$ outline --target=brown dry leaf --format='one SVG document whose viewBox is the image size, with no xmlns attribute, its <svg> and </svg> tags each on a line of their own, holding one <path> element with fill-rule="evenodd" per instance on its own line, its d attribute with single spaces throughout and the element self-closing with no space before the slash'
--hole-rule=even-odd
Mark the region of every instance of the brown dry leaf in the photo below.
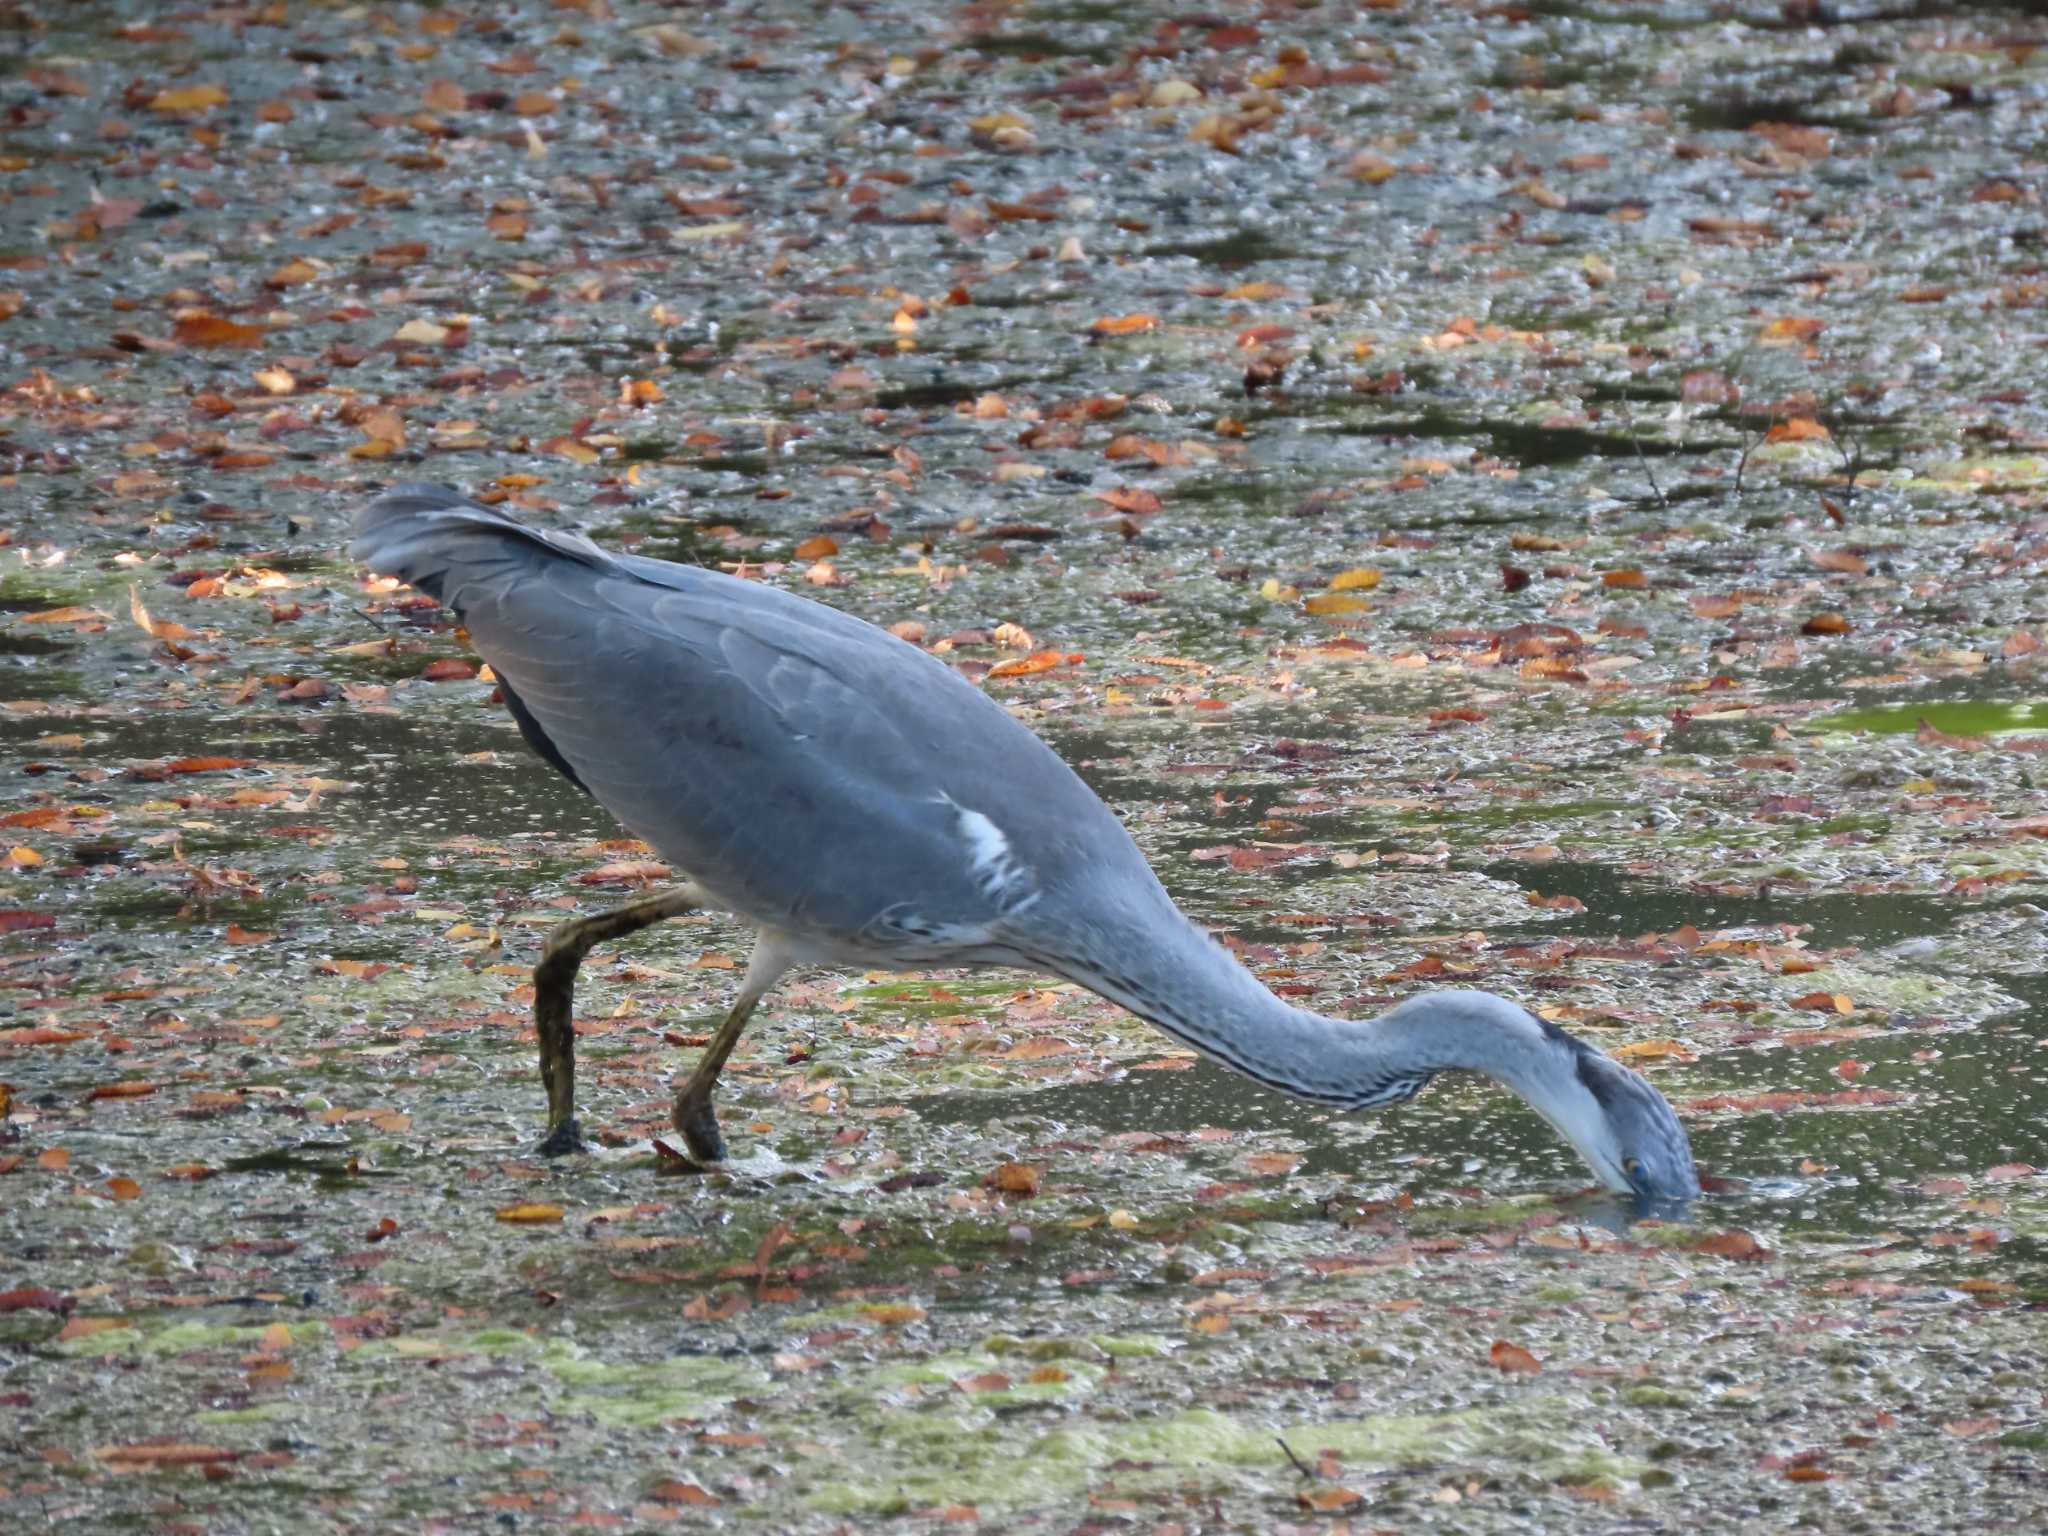
<svg viewBox="0 0 2048 1536">
<path fill-rule="evenodd" d="M 296 258 L 275 269 L 264 281 L 264 286 L 279 289 L 313 282 L 320 276 L 318 269 L 306 260 Z"/>
<path fill-rule="evenodd" d="M 1489 1362 L 1504 1373 L 1535 1373 L 1542 1369 L 1542 1362 L 1525 1348 L 1506 1340 L 1496 1340 L 1489 1351 Z"/>
<path fill-rule="evenodd" d="M 193 1465 L 231 1462 L 240 1458 L 243 1452 L 193 1443 L 148 1443 L 129 1445 L 109 1445 L 96 1448 L 92 1453 L 95 1458 L 120 1464 L 149 1465 Z"/>
<path fill-rule="evenodd" d="M 1158 495 L 1143 488 L 1119 487 L 1109 491 L 1090 493 L 1093 497 L 1122 512 L 1133 515 L 1151 515 L 1159 512 L 1163 505 Z"/>
<path fill-rule="evenodd" d="M 91 1100 L 117 1100 L 144 1097 L 157 1092 L 157 1084 L 146 1080 L 124 1080 L 111 1083 L 96 1085 L 87 1096 Z"/>
<path fill-rule="evenodd" d="M 107 1181 L 106 1189 L 112 1199 L 122 1202 L 131 1201 L 140 1197 L 142 1189 L 138 1182 L 128 1176 L 114 1176 Z"/>
<path fill-rule="evenodd" d="M 193 314 L 180 317 L 174 324 L 173 337 L 178 343 L 191 347 L 233 347 L 252 348 L 261 345 L 267 333 L 264 327 L 239 323 L 211 314 Z"/>
<path fill-rule="evenodd" d="M 1706 1235 L 1691 1244 L 1696 1251 L 1739 1261 L 1765 1261 L 1772 1256 L 1769 1250 L 1765 1249 L 1752 1234 L 1740 1229 L 1732 1229 L 1725 1232 Z"/>
<path fill-rule="evenodd" d="M 716 1496 L 695 1483 L 670 1479 L 658 1483 L 648 1490 L 647 1497 L 656 1502 L 676 1505 L 702 1507 L 719 1505 L 723 1502 Z"/>
<path fill-rule="evenodd" d="M 1862 557 L 1849 550 L 1831 550 L 1808 550 L 1808 557 L 1812 564 L 1821 569 L 1858 577 L 1867 576 L 1868 564 Z"/>
<path fill-rule="evenodd" d="M 566 436 L 557 436 L 539 444 L 540 451 L 559 455 L 581 465 L 589 465 L 599 462 L 601 455 L 599 451 L 574 438 Z"/>
<path fill-rule="evenodd" d="M 1802 633 L 1818 636 L 1847 634 L 1851 629 L 1850 623 L 1841 613 L 1825 612 L 1812 616 L 1801 625 Z"/>
</svg>

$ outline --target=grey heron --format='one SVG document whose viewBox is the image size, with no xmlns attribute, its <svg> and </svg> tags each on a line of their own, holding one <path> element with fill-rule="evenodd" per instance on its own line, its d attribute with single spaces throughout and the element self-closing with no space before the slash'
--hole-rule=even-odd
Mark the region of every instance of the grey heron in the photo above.
<svg viewBox="0 0 2048 1536">
<path fill-rule="evenodd" d="M 819 602 L 720 572 L 604 550 L 581 535 L 533 528 L 443 486 L 414 483 L 384 493 L 362 512 L 352 553 L 373 571 L 409 584 L 451 608 L 494 673 L 520 730 L 539 755 L 663 855 L 684 878 L 677 888 L 557 928 L 535 972 L 535 1015 L 549 1118 L 544 1152 L 581 1145 L 574 1112 L 572 994 L 576 968 L 592 946 L 693 908 L 721 909 L 754 928 L 757 940 L 737 998 L 675 1098 L 673 1120 L 695 1158 L 716 1163 L 726 1154 L 711 1101 L 719 1073 L 761 997 L 791 968 L 821 964 L 893 969 L 1007 965 L 1079 983 L 1257 1083 L 1345 1111 L 1406 1102 L 1442 1071 L 1488 1075 L 1531 1103 L 1610 1190 L 1655 1202 L 1687 1201 L 1700 1193 L 1687 1135 L 1666 1099 L 1637 1073 L 1504 997 L 1454 989 L 1413 997 L 1370 1021 L 1327 1017 L 1281 1000 L 1176 907 L 1118 818 L 1042 740 L 949 666 L 890 633 Z"/>
</svg>

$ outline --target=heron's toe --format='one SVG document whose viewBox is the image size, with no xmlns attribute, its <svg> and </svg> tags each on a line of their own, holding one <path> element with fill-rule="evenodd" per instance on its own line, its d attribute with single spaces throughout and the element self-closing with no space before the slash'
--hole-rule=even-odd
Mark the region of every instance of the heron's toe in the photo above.
<svg viewBox="0 0 2048 1536">
<path fill-rule="evenodd" d="M 683 1138 L 692 1157 L 700 1163 L 723 1162 L 727 1156 L 727 1149 L 710 1101 L 678 1099 L 673 1116 L 673 1124 Z"/>
<path fill-rule="evenodd" d="M 578 1121 L 572 1117 L 553 1125 L 536 1148 L 537 1155 L 550 1158 L 558 1157 L 586 1150 Z"/>
</svg>

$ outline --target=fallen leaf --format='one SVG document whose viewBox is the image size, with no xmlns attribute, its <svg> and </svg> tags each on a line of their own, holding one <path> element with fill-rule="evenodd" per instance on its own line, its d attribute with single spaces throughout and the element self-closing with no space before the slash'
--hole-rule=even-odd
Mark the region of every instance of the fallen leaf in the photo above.
<svg viewBox="0 0 2048 1536">
<path fill-rule="evenodd" d="M 1498 1340 L 1493 1343 L 1489 1352 L 1489 1362 L 1504 1373 L 1535 1373 L 1542 1369 L 1542 1362 L 1525 1348 L 1506 1340 Z"/>
<path fill-rule="evenodd" d="M 508 1224 L 535 1225 L 559 1222 L 564 1218 L 564 1209 L 557 1205 L 542 1203 L 521 1203 L 499 1208 L 495 1213 L 497 1220 Z"/>
</svg>

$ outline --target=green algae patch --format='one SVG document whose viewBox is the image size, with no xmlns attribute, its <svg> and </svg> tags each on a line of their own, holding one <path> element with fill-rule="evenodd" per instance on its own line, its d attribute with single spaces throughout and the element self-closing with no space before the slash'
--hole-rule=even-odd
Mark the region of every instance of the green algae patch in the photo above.
<svg viewBox="0 0 2048 1536">
<path fill-rule="evenodd" d="M 420 1333 L 398 1335 L 388 1339 L 367 1342 L 356 1351 L 357 1358 L 368 1360 L 387 1358 L 437 1360 L 477 1356 L 490 1357 L 539 1354 L 547 1346 L 533 1335 L 511 1328 L 494 1328 L 462 1334 Z"/>
<path fill-rule="evenodd" d="M 718 1414 L 738 1399 L 773 1390 L 773 1379 L 764 1371 L 748 1363 L 688 1354 L 651 1362 L 623 1363 L 599 1360 L 566 1343 L 554 1343 L 541 1355 L 539 1363 L 569 1390 L 554 1404 L 558 1412 L 587 1415 L 614 1428 L 650 1428 L 675 1420 L 701 1420 Z"/>
<path fill-rule="evenodd" d="M 1417 1207 L 1405 1214 L 1406 1225 L 1417 1235 L 1448 1232 L 1475 1232 L 1514 1226 L 1525 1222 L 1538 1213 L 1555 1209 L 1555 1200 L 1545 1192 L 1474 1205 Z"/>
<path fill-rule="evenodd" d="M 813 1484 L 804 1501 L 818 1511 L 845 1516 L 893 1514 L 943 1503 L 971 1503 L 985 1514 L 1055 1505 L 1108 1483 L 1125 1497 L 1170 1491 L 1251 1493 L 1284 1491 L 1295 1476 L 1277 1442 L 1308 1459 L 1327 1451 L 1349 1464 L 1383 1469 L 1450 1460 L 1484 1464 L 1497 1473 L 1517 1472 L 1543 1482 L 1611 1486 L 1639 1477 L 1647 1465 L 1614 1454 L 1592 1435 L 1563 1427 L 1577 1410 L 1564 1399 L 1544 1399 L 1508 1408 L 1279 1423 L 1203 1408 L 1134 1423 L 1066 1424 L 1023 1442 L 1015 1419 L 978 1419 L 955 1412 L 897 1412 L 881 1420 L 870 1443 L 870 1476 Z"/>
<path fill-rule="evenodd" d="M 1951 736 L 1988 737 L 2007 732 L 2030 732 L 2048 730 L 2048 700 L 2026 699 L 2013 701 L 1969 700 L 1918 703 L 1853 710 L 1814 717 L 1805 728 L 1826 734 L 1912 734 L 1924 723 Z"/>
<path fill-rule="evenodd" d="M 71 1340 L 54 1342 L 47 1347 L 65 1356 L 165 1356 L 206 1351 L 231 1350 L 277 1352 L 274 1343 L 276 1336 L 269 1325 L 238 1325 L 186 1321 L 154 1328 L 146 1322 L 85 1335 Z M 292 1345 L 302 1345 L 327 1334 L 325 1324 L 299 1320 L 289 1325 Z"/>
</svg>

